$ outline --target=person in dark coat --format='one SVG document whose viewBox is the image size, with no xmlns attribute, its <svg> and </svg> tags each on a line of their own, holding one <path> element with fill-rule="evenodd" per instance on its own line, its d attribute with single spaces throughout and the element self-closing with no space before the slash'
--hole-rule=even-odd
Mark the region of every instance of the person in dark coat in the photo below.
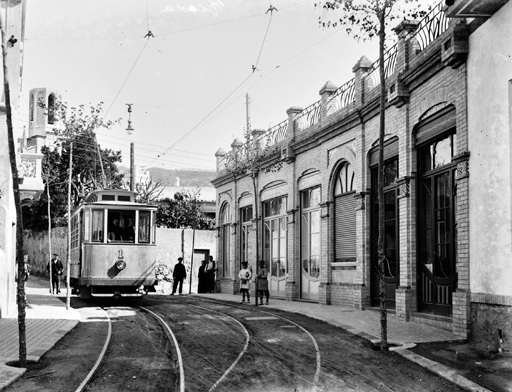
<svg viewBox="0 0 512 392">
<path fill-rule="evenodd" d="M 52 283 L 52 287 L 49 292 L 55 294 L 55 292 L 60 295 L 60 278 L 63 272 L 63 265 L 60 259 L 58 254 L 54 253 L 54 257 L 52 258 L 50 262 L 47 266 L 47 270 L 51 275 Z"/>
<path fill-rule="evenodd" d="M 207 291 L 207 278 L 205 269 L 206 267 L 206 260 L 202 260 L 198 272 L 198 293 L 206 293 Z"/>
<path fill-rule="evenodd" d="M 179 283 L 179 294 L 182 295 L 183 281 L 186 277 L 186 271 L 185 267 L 182 263 L 183 259 L 182 257 L 178 257 L 178 262 L 175 266 L 173 272 L 173 289 L 171 295 L 174 295 Z"/>
<path fill-rule="evenodd" d="M 207 285 L 206 289 L 208 293 L 214 293 L 215 289 L 215 275 L 216 269 L 217 271 L 215 260 L 214 262 L 213 256 L 209 256 L 209 259 L 207 263 L 205 268 L 207 281 Z"/>
</svg>

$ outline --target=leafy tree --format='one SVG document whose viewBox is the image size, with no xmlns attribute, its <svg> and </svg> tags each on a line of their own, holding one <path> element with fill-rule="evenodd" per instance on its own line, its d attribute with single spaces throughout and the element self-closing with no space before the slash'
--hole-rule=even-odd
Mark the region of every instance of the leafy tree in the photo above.
<svg viewBox="0 0 512 392">
<path fill-rule="evenodd" d="M 108 149 L 101 149 L 97 141 L 95 131 L 101 128 L 109 129 L 115 122 L 103 120 L 101 103 L 94 107 L 90 107 L 88 112 L 81 106 L 68 110 L 64 104 L 57 104 L 54 114 L 61 124 L 55 131 L 56 137 L 62 148 L 62 153 L 48 147 L 43 147 L 43 180 L 45 184 L 45 191 L 39 200 L 33 203 L 31 207 L 24 209 L 24 219 L 27 228 L 35 230 L 44 230 L 48 225 L 48 210 L 47 205 L 49 193 L 52 207 L 51 214 L 51 223 L 53 227 L 66 225 L 68 184 L 69 178 L 69 161 L 71 142 L 73 146 L 72 165 L 71 199 L 72 207 L 76 207 L 87 194 L 94 190 L 105 188 L 119 189 L 123 187 L 123 175 L 118 172 L 117 163 L 121 162 L 121 152 Z"/>
<path fill-rule="evenodd" d="M 357 40 L 371 39 L 378 35 L 379 44 L 380 104 L 379 141 L 378 176 L 378 202 L 379 206 L 378 219 L 378 239 L 377 248 L 379 272 L 379 290 L 381 321 L 381 340 L 380 345 L 382 350 L 388 350 L 387 333 L 387 317 L 385 285 L 384 220 L 385 216 L 384 195 L 384 173 L 383 156 L 385 129 L 386 87 L 384 62 L 386 39 L 386 30 L 399 19 L 416 19 L 425 15 L 429 6 L 419 0 L 336 0 L 317 3 L 316 6 L 335 13 L 339 18 L 333 21 L 320 18 L 320 26 L 325 27 L 335 27 L 339 24 L 345 26 L 346 32 Z"/>
<path fill-rule="evenodd" d="M 160 201 L 158 206 L 156 219 L 158 227 L 177 228 L 192 228 L 200 230 L 213 230 L 215 225 L 214 219 L 206 218 L 200 209 L 199 193 L 192 193 L 188 191 L 176 192 L 172 199 L 166 198 Z"/>
</svg>

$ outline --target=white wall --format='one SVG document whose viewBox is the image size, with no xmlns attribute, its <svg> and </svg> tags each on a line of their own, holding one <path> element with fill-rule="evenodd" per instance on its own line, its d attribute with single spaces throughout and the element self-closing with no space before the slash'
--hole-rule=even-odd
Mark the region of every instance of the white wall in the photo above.
<svg viewBox="0 0 512 392">
<path fill-rule="evenodd" d="M 512 236 L 511 163 L 512 149 L 510 107 L 511 103 L 512 55 L 512 2 L 509 2 L 470 36 L 470 51 L 468 61 L 468 115 L 470 163 L 469 169 L 470 175 L 470 262 L 471 292 L 476 293 L 484 293 L 500 295 L 512 295 Z"/>
</svg>

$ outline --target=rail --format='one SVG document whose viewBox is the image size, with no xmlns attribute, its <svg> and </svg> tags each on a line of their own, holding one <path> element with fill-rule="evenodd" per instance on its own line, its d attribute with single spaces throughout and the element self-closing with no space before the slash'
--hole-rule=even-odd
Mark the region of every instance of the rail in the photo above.
<svg viewBox="0 0 512 392">
<path fill-rule="evenodd" d="M 444 33 L 448 28 L 448 19 L 445 14 L 444 9 L 444 2 L 441 2 L 432 9 L 420 22 L 417 31 L 411 36 L 411 40 L 415 39 L 418 43 L 420 50 L 423 50 L 436 39 Z"/>
</svg>

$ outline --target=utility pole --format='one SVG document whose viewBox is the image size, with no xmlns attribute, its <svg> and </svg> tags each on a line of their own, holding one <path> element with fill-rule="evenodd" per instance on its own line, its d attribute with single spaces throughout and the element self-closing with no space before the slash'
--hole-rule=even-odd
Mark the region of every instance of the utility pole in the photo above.
<svg viewBox="0 0 512 392">
<path fill-rule="evenodd" d="M 135 191 L 135 176 L 134 169 L 135 171 L 134 164 L 134 144 L 132 141 L 130 144 L 130 191 Z M 126 104 L 128 107 L 128 125 L 126 129 L 127 133 L 130 135 L 133 133 L 134 129 L 132 126 L 131 116 L 132 110 L 132 105 L 134 104 Z"/>
<path fill-rule="evenodd" d="M 250 132 L 251 128 L 250 110 L 250 100 L 249 95 L 250 94 L 246 93 L 246 120 L 247 132 Z"/>
<path fill-rule="evenodd" d="M 256 194 L 257 191 L 256 186 L 256 180 L 254 170 L 251 174 L 252 177 L 254 193 L 254 206 L 253 210 L 255 213 L 256 231 L 255 229 L 256 243 L 256 248 L 255 267 L 255 271 L 256 275 L 258 271 L 258 265 L 259 261 L 258 256 L 258 240 L 259 232 L 258 227 L 259 223 L 257 215 L 258 213 Z M 248 92 L 246 95 L 246 117 L 247 135 L 250 135 L 251 131 L 250 106 L 250 100 Z M 258 282 L 256 277 L 255 279 L 255 296 L 254 294 L 255 302 L 255 306 L 258 306 L 258 300 L 257 296 L 258 292 L 257 287 Z"/>
</svg>

